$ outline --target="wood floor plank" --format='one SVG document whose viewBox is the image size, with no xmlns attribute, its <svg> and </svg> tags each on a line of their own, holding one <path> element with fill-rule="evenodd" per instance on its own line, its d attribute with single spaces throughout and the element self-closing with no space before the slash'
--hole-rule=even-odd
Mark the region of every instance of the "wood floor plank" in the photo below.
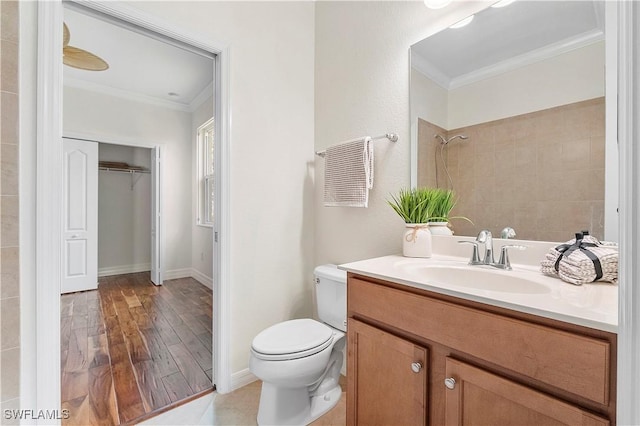
<svg viewBox="0 0 640 426">
<path fill-rule="evenodd" d="M 88 367 L 88 345 L 87 328 L 80 328 L 82 329 L 71 330 L 70 333 L 67 357 L 67 361 L 64 368 L 63 372 L 77 372 L 86 371 Z"/>
<path fill-rule="evenodd" d="M 89 336 L 98 335 L 104 333 L 104 323 L 102 315 L 99 306 L 98 309 L 89 309 L 87 316 L 87 326 L 88 330 L 87 332 Z"/>
<path fill-rule="evenodd" d="M 186 348 L 196 361 L 203 371 L 212 367 L 212 360 L 211 347 L 206 347 L 193 333 L 185 324 L 181 326 L 176 327 L 176 331 L 180 337 Z"/>
<path fill-rule="evenodd" d="M 182 342 L 178 344 L 172 345 L 168 348 L 182 374 L 193 391 L 198 392 L 208 389 L 212 387 L 212 383 L 186 348 Z"/>
<path fill-rule="evenodd" d="M 125 335 L 125 341 L 131 362 L 135 364 L 136 363 L 148 360 L 151 360 L 151 355 L 149 350 L 144 340 L 141 336 L 139 330 L 136 330 L 138 334 L 133 334 Z"/>
<path fill-rule="evenodd" d="M 106 333 L 102 334 L 88 337 L 88 368 L 90 369 L 98 366 L 109 365 L 110 363 L 108 344 Z"/>
<path fill-rule="evenodd" d="M 167 346 L 157 332 L 153 329 L 144 329 L 142 332 L 150 351 L 155 370 L 162 377 L 172 374 L 179 371 L 178 367 L 170 352 L 169 351 Z"/>
<path fill-rule="evenodd" d="M 187 313 L 188 314 L 182 314 L 180 315 L 183 321 L 191 331 L 195 334 L 200 334 L 208 331 L 198 320 L 195 315 Z"/>
<path fill-rule="evenodd" d="M 61 401 L 69 401 L 78 398 L 88 396 L 88 370 L 84 370 L 80 371 L 63 372 L 61 380 Z"/>
<path fill-rule="evenodd" d="M 115 398 L 113 394 L 113 385 L 110 365 L 107 363 L 89 369 L 89 402 L 93 415 L 96 420 L 96 424 L 103 425 L 110 425 L 117 424 L 117 413 L 115 407 Z"/>
<path fill-rule="evenodd" d="M 168 395 L 172 402 L 178 401 L 186 398 L 193 394 L 192 390 L 184 377 L 180 372 L 178 372 L 161 379 L 168 393 Z"/>
<path fill-rule="evenodd" d="M 213 351 L 212 335 L 210 332 L 206 332 L 196 336 L 205 346 L 205 347 L 209 348 Z"/>
<path fill-rule="evenodd" d="M 116 364 L 112 366 L 112 375 L 116 398 L 118 405 L 119 416 L 121 422 L 127 422 L 141 416 L 146 413 L 141 395 L 135 378 L 135 374 L 132 365 L 128 362 Z"/>
<path fill-rule="evenodd" d="M 134 364 L 137 382 L 141 393 L 146 411 L 149 412 L 160 408 L 170 404 L 172 401 L 166 391 L 162 381 L 162 376 L 159 376 L 155 370 L 153 361 L 144 361 Z"/>
<path fill-rule="evenodd" d="M 61 296 L 60 324 L 61 336 L 62 407 L 73 411 L 71 418 L 63 421 L 63 426 L 78 425 L 112 425 L 124 423 L 133 424 L 138 418 L 212 388 L 211 323 L 212 292 L 191 278 L 167 280 L 162 287 L 151 284 L 148 272 L 100 278 L 97 291 L 78 292 Z"/>
</svg>

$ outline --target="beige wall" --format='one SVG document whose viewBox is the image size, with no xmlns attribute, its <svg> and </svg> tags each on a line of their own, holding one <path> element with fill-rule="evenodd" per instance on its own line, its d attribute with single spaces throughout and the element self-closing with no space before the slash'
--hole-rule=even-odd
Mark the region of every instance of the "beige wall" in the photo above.
<svg viewBox="0 0 640 426">
<path fill-rule="evenodd" d="M 605 108 L 604 97 L 585 101 L 448 131 L 447 137 L 462 133 L 470 138 L 463 142 L 456 140 L 445 148 L 445 158 L 459 202 L 452 212 L 452 216 L 465 216 L 472 220 L 474 225 L 462 220 L 453 220 L 453 227 L 457 235 L 477 235 L 480 229 L 487 228 L 497 235 L 504 226 L 515 227 L 518 238 L 551 241 L 564 241 L 570 239 L 573 232 L 588 230 L 598 238 L 604 238 Z M 427 161 L 433 164 L 434 146 L 438 143 L 427 132 L 419 143 L 419 163 Z M 441 180 L 440 187 L 450 187 Z"/>
<path fill-rule="evenodd" d="M 0 359 L 0 383 L 2 424 L 10 424 L 12 421 L 4 419 L 4 409 L 19 409 L 20 388 L 19 384 L 20 358 L 19 240 L 18 223 L 19 210 L 18 181 L 19 140 L 18 135 L 18 29 L 19 11 L 18 2 L 1 1 L 0 6 L 1 19 L 0 28 L 0 81 L 1 117 L 0 124 L 1 130 L 0 151 L 0 244 L 1 248 L 0 259 L 0 322 L 1 326 L 0 337 L 1 344 Z"/>
<path fill-rule="evenodd" d="M 375 181 L 367 209 L 326 207 L 322 205 L 324 162 L 320 157 L 315 160 L 316 191 L 315 206 L 315 263 L 339 263 L 400 252 L 403 222 L 386 203 L 390 193 L 410 185 L 409 47 L 414 43 L 470 14 L 487 7 L 490 2 L 457 2 L 444 9 L 432 10 L 425 7 L 423 2 L 355 2 L 316 2 L 315 85 L 315 149 L 320 150 L 341 141 L 366 135 L 376 135 L 392 132 L 398 133 L 399 141 L 394 144 L 386 140 L 375 141 Z"/>
</svg>

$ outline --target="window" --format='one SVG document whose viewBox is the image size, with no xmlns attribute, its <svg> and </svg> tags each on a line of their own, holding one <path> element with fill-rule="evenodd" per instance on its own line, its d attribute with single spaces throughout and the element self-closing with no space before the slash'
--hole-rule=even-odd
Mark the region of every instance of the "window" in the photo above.
<svg viewBox="0 0 640 426">
<path fill-rule="evenodd" d="M 215 188 L 214 179 L 214 159 L 215 152 L 214 123 L 214 119 L 212 118 L 198 128 L 197 134 L 198 152 L 198 213 L 197 224 L 204 226 L 213 226 L 214 216 L 214 192 Z"/>
</svg>

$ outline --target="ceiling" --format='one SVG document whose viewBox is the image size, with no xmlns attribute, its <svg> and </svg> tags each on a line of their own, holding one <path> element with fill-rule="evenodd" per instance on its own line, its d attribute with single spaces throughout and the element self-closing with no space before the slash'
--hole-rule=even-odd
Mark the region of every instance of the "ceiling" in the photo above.
<svg viewBox="0 0 640 426">
<path fill-rule="evenodd" d="M 499 8 L 489 8 L 476 15 L 474 20 L 468 25 L 458 29 L 448 28 L 411 46 L 412 64 L 416 63 L 418 68 L 445 88 L 450 89 L 460 85 L 455 81 L 468 80 L 468 76 L 499 64 L 516 63 L 513 59 L 544 52 L 548 57 L 553 49 L 564 51 L 603 39 L 604 35 L 604 1 L 529 1 L 519 0 L 505 7 Z M 501 66 L 500 70 L 505 71 L 509 66 Z"/>
<path fill-rule="evenodd" d="M 64 20 L 70 31 L 70 45 L 86 50 L 99 56 L 109 64 L 109 69 L 102 71 L 87 71 L 64 66 L 64 85 L 131 98 L 141 101 L 160 104 L 185 110 L 192 110 L 213 93 L 212 85 L 214 64 L 212 59 L 165 42 L 66 7 L 64 11 Z"/>
</svg>

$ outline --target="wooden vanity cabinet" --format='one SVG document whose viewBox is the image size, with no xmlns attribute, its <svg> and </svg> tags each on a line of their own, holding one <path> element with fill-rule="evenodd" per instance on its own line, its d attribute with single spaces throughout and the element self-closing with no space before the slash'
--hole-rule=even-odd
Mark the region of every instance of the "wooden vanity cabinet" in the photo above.
<svg viewBox="0 0 640 426">
<path fill-rule="evenodd" d="M 348 273 L 348 359 L 347 424 L 352 425 L 596 425 L 615 424 L 615 406 L 616 338 L 615 334 L 413 288 Z"/>
</svg>

